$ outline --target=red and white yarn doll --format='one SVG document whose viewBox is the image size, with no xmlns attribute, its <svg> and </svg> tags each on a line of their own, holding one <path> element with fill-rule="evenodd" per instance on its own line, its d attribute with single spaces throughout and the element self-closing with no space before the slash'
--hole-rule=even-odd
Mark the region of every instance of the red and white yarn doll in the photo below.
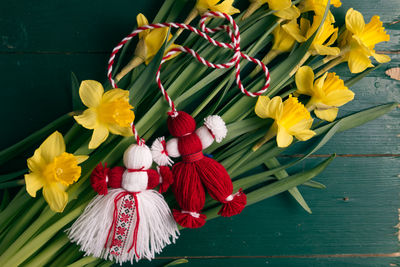
<svg viewBox="0 0 400 267">
<path fill-rule="evenodd" d="M 204 155 L 202 151 L 211 145 L 214 141 L 221 142 L 228 132 L 224 122 L 221 117 L 215 115 L 207 117 L 203 126 L 196 130 L 196 124 L 194 119 L 184 111 L 180 111 L 175 114 L 169 116 L 167 123 L 169 131 L 174 138 L 165 143 L 164 138 L 160 138 L 155 141 L 152 146 L 152 151 L 154 160 L 157 164 L 164 165 L 170 162 L 167 156 L 176 157 L 182 157 L 182 161 L 174 164 L 172 169 L 174 180 L 172 187 L 175 197 L 182 210 L 173 210 L 174 219 L 182 226 L 189 228 L 197 228 L 204 225 L 206 217 L 201 211 L 205 203 L 205 190 L 206 188 L 211 197 L 223 204 L 218 214 L 225 217 L 233 216 L 240 213 L 246 205 L 246 196 L 241 190 L 233 195 L 233 187 L 231 179 L 224 167 L 219 163 L 213 159 Z"/>
<path fill-rule="evenodd" d="M 123 156 L 124 167 L 116 167 L 109 169 L 100 163 L 93 171 L 91 177 L 91 185 L 98 194 L 89 204 L 81 215 L 67 231 L 70 239 L 74 242 L 88 255 L 109 260 L 114 260 L 119 263 L 147 258 L 149 260 L 153 259 L 156 253 L 160 253 L 164 247 L 177 239 L 179 234 L 178 229 L 169 207 L 160 193 L 152 189 L 161 184 L 160 191 L 166 190 L 172 181 L 171 170 L 164 166 L 159 167 L 159 172 L 149 169 L 153 162 L 150 148 L 141 140 L 138 144 L 134 144 L 128 147 Z M 112 189 L 107 189 L 108 185 Z"/>
<path fill-rule="evenodd" d="M 211 68 L 221 69 L 235 67 L 236 82 L 240 90 L 247 96 L 256 97 L 266 92 L 270 84 L 270 77 L 268 69 L 262 62 L 241 52 L 240 47 L 240 36 L 239 27 L 231 16 L 221 12 L 207 12 L 200 19 L 201 31 L 187 24 L 177 23 L 160 23 L 145 25 L 138 28 L 128 35 L 114 48 L 109 61 L 108 72 L 108 78 L 112 86 L 117 87 L 112 77 L 112 67 L 116 55 L 125 44 L 139 33 L 146 30 L 166 27 L 186 29 L 202 37 L 212 45 L 227 49 L 233 50 L 233 56 L 227 63 L 215 64 L 208 61 L 202 57 L 194 50 L 184 46 L 175 47 L 169 50 L 164 56 L 156 74 L 156 80 L 159 88 L 171 108 L 167 122 L 169 131 L 174 138 L 166 143 L 164 139 L 158 139 L 152 146 L 153 159 L 160 165 L 171 165 L 173 161 L 168 157 L 182 157 L 182 161 L 174 165 L 172 170 L 174 178 L 174 182 L 172 186 L 177 201 L 181 208 L 181 211 L 174 211 L 174 217 L 179 224 L 185 227 L 196 228 L 204 225 L 206 216 L 200 213 L 205 203 L 205 188 L 212 197 L 223 204 L 219 214 L 223 216 L 230 216 L 240 213 L 246 204 L 246 195 L 240 190 L 236 193 L 232 193 L 233 187 L 230 177 L 224 167 L 216 161 L 203 155 L 202 151 L 212 143 L 214 139 L 218 142 L 224 138 L 227 132 L 224 121 L 219 116 L 211 116 L 206 118 L 205 125 L 196 130 L 195 120 L 187 113 L 176 110 L 174 103 L 161 83 L 160 74 L 162 64 L 176 53 L 185 53 L 192 56 L 201 63 Z M 265 75 L 265 85 L 257 92 L 250 92 L 245 89 L 240 78 L 240 63 L 241 57 L 260 66 Z M 206 27 L 205 23 L 208 18 L 222 18 L 228 20 L 232 27 L 228 25 L 222 25 L 213 29 Z M 220 42 L 207 35 L 221 30 L 226 31 L 231 41 L 230 43 Z"/>
</svg>

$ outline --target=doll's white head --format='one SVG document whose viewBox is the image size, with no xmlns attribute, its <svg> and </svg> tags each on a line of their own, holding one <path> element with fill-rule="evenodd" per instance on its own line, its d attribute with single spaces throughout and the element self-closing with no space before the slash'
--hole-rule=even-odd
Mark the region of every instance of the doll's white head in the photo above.
<svg viewBox="0 0 400 267">
<path fill-rule="evenodd" d="M 124 154 L 123 159 L 124 164 L 127 169 L 140 169 L 143 167 L 144 171 L 150 168 L 152 164 L 152 156 L 151 151 L 148 146 L 144 145 L 131 144 L 126 150 Z"/>
</svg>

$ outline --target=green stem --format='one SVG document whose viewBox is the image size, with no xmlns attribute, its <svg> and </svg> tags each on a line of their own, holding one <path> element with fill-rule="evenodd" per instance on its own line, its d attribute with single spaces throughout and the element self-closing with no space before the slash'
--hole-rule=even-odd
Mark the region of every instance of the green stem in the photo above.
<svg viewBox="0 0 400 267">
<path fill-rule="evenodd" d="M 17 243 L 18 240 L 0 257 L 0 266 L 18 266 L 22 263 L 44 245 L 50 238 L 78 216 L 79 216 L 87 204 L 88 203 L 84 202 L 76 208 L 58 220 L 53 224 L 41 232 L 36 236 L 27 242 L 25 245 L 21 246 L 17 249 L 13 245 Z M 27 240 L 21 240 L 18 243 L 20 246 L 21 241 L 26 241 Z M 36 222 L 41 220 L 37 220 Z M 42 223 L 39 224 L 42 225 Z"/>
<path fill-rule="evenodd" d="M 28 169 L 22 169 L 24 170 L 17 171 L 15 172 L 2 175 L 0 175 L 0 182 L 5 182 L 21 176 L 26 173 L 28 173 Z"/>
<path fill-rule="evenodd" d="M 323 75 L 323 74 L 331 69 L 336 66 L 342 63 L 343 61 L 344 63 L 343 58 L 339 57 L 337 57 L 331 61 L 320 70 L 315 76 L 317 78 Z"/>
<path fill-rule="evenodd" d="M 56 257 L 49 265 L 50 267 L 54 267 L 65 266 L 77 260 L 83 256 L 83 252 L 80 252 L 75 244 L 70 243 L 70 245 L 66 247 L 61 254 Z"/>
<path fill-rule="evenodd" d="M 256 151 L 263 145 L 274 137 L 275 137 L 277 132 L 277 128 L 275 124 L 275 122 L 269 129 L 262 139 L 255 145 L 253 146 L 252 151 L 254 152 Z"/>
<path fill-rule="evenodd" d="M 48 264 L 57 254 L 62 248 L 70 242 L 66 235 L 64 233 L 60 233 L 57 238 L 53 241 L 52 242 L 48 242 L 46 248 L 42 250 L 39 254 L 35 255 L 32 259 L 28 260 L 24 265 L 29 266 L 44 266 Z"/>
<path fill-rule="evenodd" d="M 4 183 L 0 183 L 0 190 L 3 189 L 5 189 L 15 187 L 21 186 L 25 184 L 25 180 L 23 179 L 19 179 L 21 180 L 9 181 Z"/>
<path fill-rule="evenodd" d="M 43 198 L 39 198 L 31 207 L 27 209 L 25 213 L 23 213 L 19 220 L 16 220 L 12 227 L 7 233 L 5 237 L 2 240 L 0 244 L 0 254 L 2 254 L 10 245 L 13 241 L 17 239 L 17 238 L 31 221 L 34 216 L 43 209 L 45 202 Z"/>
<path fill-rule="evenodd" d="M 71 264 L 67 265 L 67 267 L 79 267 L 84 266 L 91 263 L 96 262 L 102 262 L 102 259 L 94 258 L 96 257 L 91 257 L 87 256 L 87 257 L 82 258 L 75 262 Z"/>
<path fill-rule="evenodd" d="M 309 59 L 311 55 L 310 52 L 306 52 L 306 54 L 304 56 L 291 72 L 289 73 L 289 77 L 292 77 L 303 64 Z"/>
<path fill-rule="evenodd" d="M 32 198 L 27 194 L 26 193 L 25 188 L 22 188 L 5 209 L 0 214 L 0 232 L 1 234 L 4 230 L 12 221 L 18 214 L 21 209 L 29 204 L 32 200 Z"/>
</svg>

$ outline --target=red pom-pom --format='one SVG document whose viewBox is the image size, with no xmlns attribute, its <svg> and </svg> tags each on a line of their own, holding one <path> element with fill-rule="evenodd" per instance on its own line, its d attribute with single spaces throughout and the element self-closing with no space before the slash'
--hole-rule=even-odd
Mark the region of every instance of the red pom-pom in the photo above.
<svg viewBox="0 0 400 267">
<path fill-rule="evenodd" d="M 105 167 L 103 167 L 102 163 L 99 163 L 92 172 L 91 177 L 90 175 L 90 180 L 92 188 L 99 194 L 101 195 L 105 195 L 108 193 L 107 184 L 107 180 L 106 182 L 108 171 L 109 173 L 109 168 Z"/>
<path fill-rule="evenodd" d="M 191 117 L 188 113 L 181 111 L 179 111 L 177 116 L 176 117 L 172 117 L 172 116 L 168 117 L 167 124 L 169 131 L 171 135 L 177 137 L 181 137 L 187 134 L 189 134 L 195 131 L 196 127 L 196 123 L 192 116 Z"/>
<path fill-rule="evenodd" d="M 157 171 L 152 169 L 147 169 L 149 170 L 146 170 L 148 177 L 148 182 L 147 189 L 152 189 L 158 186 L 160 180 L 160 176 L 158 172 Z"/>
<path fill-rule="evenodd" d="M 199 228 L 203 226 L 205 224 L 206 220 L 206 215 L 202 214 L 198 214 L 198 218 L 194 216 L 189 213 L 184 213 L 181 211 L 173 209 L 173 215 L 176 222 L 180 225 L 186 228 Z"/>
<path fill-rule="evenodd" d="M 238 193 L 233 196 L 233 199 L 224 203 L 218 214 L 224 217 L 228 217 L 236 215 L 240 213 L 244 208 L 247 202 L 247 198 L 245 194 L 241 191 L 243 190 L 241 188 Z"/>
<path fill-rule="evenodd" d="M 108 186 L 114 188 L 121 188 L 122 178 L 123 173 L 125 172 L 125 168 L 120 166 L 118 166 L 111 169 L 108 174 Z"/>
<path fill-rule="evenodd" d="M 160 174 L 162 178 L 162 182 L 160 186 L 159 192 L 162 193 L 166 192 L 168 189 L 171 184 L 172 186 L 173 180 L 173 176 L 171 171 L 169 167 L 165 166 L 160 166 L 159 169 Z"/>
</svg>

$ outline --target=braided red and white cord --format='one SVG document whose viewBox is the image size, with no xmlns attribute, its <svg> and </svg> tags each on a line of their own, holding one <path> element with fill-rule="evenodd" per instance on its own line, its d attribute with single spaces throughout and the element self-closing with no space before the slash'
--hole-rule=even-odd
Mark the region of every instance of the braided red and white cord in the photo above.
<svg viewBox="0 0 400 267">
<path fill-rule="evenodd" d="M 191 55 L 204 65 L 212 68 L 221 69 L 226 69 L 235 66 L 235 72 L 236 82 L 241 92 L 251 97 L 256 97 L 266 92 L 270 84 L 270 75 L 267 67 L 259 60 L 245 54 L 240 51 L 240 35 L 239 28 L 234 20 L 230 15 L 220 12 L 207 12 L 201 17 L 200 24 L 201 31 L 187 24 L 175 23 L 159 23 L 146 25 L 138 28 L 123 39 L 113 50 L 109 59 L 107 76 L 113 88 L 118 88 L 112 77 L 112 68 L 116 55 L 125 44 L 139 33 L 145 30 L 168 27 L 186 29 L 202 37 L 215 46 L 230 49 L 234 51 L 234 55 L 228 62 L 224 63 L 216 64 L 208 61 L 202 57 L 195 51 L 187 47 L 182 46 L 171 49 L 165 54 L 163 58 L 156 74 L 156 80 L 159 88 L 171 108 L 171 115 L 177 114 L 174 103 L 165 90 L 161 82 L 160 75 L 161 67 L 164 62 L 173 55 L 180 52 L 183 52 Z M 265 74 L 266 80 L 262 89 L 254 93 L 247 91 L 242 84 L 240 76 L 240 63 L 241 57 L 260 66 Z M 217 17 L 227 19 L 232 26 L 233 30 L 227 25 L 223 25 L 213 29 L 211 29 L 205 26 L 205 23 L 208 17 Z M 226 31 L 231 40 L 231 43 L 219 42 L 208 35 L 222 30 Z M 135 132 L 136 137 L 139 145 L 140 139 Z"/>
</svg>

